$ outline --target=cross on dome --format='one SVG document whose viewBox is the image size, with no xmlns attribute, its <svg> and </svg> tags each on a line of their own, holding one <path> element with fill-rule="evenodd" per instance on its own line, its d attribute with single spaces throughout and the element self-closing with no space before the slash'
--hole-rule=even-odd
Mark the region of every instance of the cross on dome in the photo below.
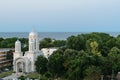
<svg viewBox="0 0 120 80">
<path fill-rule="evenodd" d="M 37 32 L 36 34 L 35 29 L 33 29 L 32 32 L 29 33 L 29 36 L 33 36 L 33 37 L 37 35 Z"/>
</svg>

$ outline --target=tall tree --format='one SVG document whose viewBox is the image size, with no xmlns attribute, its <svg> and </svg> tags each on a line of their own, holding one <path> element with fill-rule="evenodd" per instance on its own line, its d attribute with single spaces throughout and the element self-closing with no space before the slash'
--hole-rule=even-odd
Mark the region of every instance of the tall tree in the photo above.
<svg viewBox="0 0 120 80">
<path fill-rule="evenodd" d="M 63 75 L 64 71 L 64 68 L 63 64 L 64 60 L 62 55 L 56 51 L 57 52 L 55 52 L 48 58 L 49 60 L 47 64 L 47 67 L 48 71 L 53 75 L 51 76 L 57 77 Z"/>
<path fill-rule="evenodd" d="M 35 61 L 36 69 L 37 72 L 42 74 L 46 72 L 47 72 L 47 67 L 46 66 L 48 61 L 45 57 L 41 55 L 42 56 L 38 56 L 37 60 Z"/>
<path fill-rule="evenodd" d="M 93 66 L 88 67 L 85 71 L 85 75 L 86 75 L 84 79 L 85 80 L 100 80 L 101 73 L 101 69 L 99 67 Z"/>
<path fill-rule="evenodd" d="M 85 41 L 86 41 L 83 35 L 79 35 L 77 36 L 72 36 L 68 38 L 67 39 L 67 47 L 71 49 L 80 50 L 84 49 L 83 50 L 85 49 Z"/>
</svg>

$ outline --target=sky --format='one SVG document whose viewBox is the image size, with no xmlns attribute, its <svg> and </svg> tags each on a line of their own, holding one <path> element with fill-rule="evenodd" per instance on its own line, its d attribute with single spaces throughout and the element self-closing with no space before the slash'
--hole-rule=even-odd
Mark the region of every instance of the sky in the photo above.
<svg viewBox="0 0 120 80">
<path fill-rule="evenodd" d="M 120 32 L 120 0 L 0 0 L 0 32 L 28 32 L 32 30 L 34 28 L 39 32 Z"/>
</svg>

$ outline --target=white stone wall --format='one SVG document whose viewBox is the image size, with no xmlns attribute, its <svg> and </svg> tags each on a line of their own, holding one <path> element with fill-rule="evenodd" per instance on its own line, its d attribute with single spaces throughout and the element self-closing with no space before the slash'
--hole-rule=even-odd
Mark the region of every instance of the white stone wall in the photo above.
<svg viewBox="0 0 120 80">
<path fill-rule="evenodd" d="M 14 52 L 13 55 L 14 61 L 17 57 L 18 58 L 23 56 L 23 53 L 21 52 Z"/>
</svg>

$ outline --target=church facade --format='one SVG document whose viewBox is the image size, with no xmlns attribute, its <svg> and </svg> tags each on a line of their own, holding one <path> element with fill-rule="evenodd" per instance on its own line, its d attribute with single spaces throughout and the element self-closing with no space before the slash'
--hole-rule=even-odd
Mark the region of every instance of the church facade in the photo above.
<svg viewBox="0 0 120 80">
<path fill-rule="evenodd" d="M 13 60 L 14 58 L 13 63 L 13 68 L 14 72 L 17 72 L 15 73 L 20 72 L 25 72 L 26 73 L 35 72 L 35 62 L 38 56 L 40 55 L 44 55 L 44 53 L 40 50 L 39 49 L 39 40 L 37 32 L 33 32 L 35 31 L 29 33 L 29 50 L 25 52 L 24 56 L 23 53 L 21 50 L 21 43 L 18 39 L 15 43 L 15 52 L 13 54 L 14 57 Z"/>
</svg>

